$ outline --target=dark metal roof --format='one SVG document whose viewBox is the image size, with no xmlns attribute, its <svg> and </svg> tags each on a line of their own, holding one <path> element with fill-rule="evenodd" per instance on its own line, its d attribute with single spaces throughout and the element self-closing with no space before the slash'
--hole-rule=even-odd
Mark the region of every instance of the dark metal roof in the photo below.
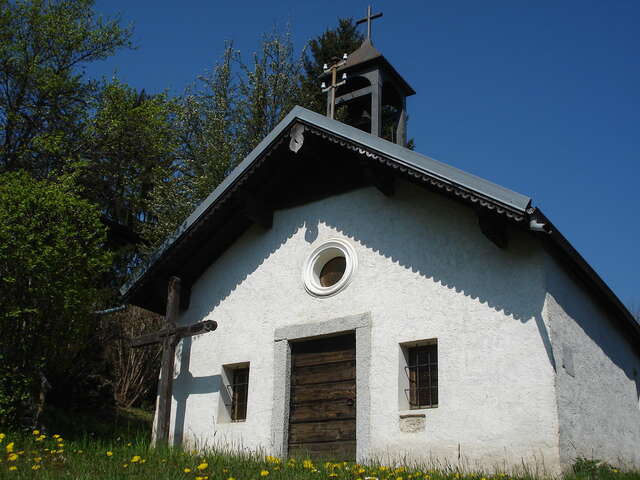
<svg viewBox="0 0 640 480">
<path fill-rule="evenodd" d="M 405 91 L 406 96 L 414 95 L 416 92 L 408 83 L 397 71 L 387 59 L 373 45 L 369 39 L 365 39 L 359 48 L 349 54 L 345 63 L 338 68 L 338 72 L 346 72 L 360 68 L 373 63 L 379 63 L 383 70 L 387 70 L 391 75 Z M 322 78 L 329 74 L 322 74 L 321 77 Z"/>
<path fill-rule="evenodd" d="M 353 151 L 367 160 L 381 164 L 398 172 L 421 180 L 430 187 L 506 219 L 528 229 L 530 221 L 548 225 L 545 231 L 536 233 L 560 255 L 570 268 L 576 271 L 617 314 L 624 326 L 640 339 L 640 326 L 608 286 L 539 210 L 531 207 L 531 198 L 446 164 L 327 117 L 297 106 L 270 133 L 195 210 L 149 259 L 144 268 L 139 269 L 120 290 L 126 301 L 140 304 L 139 292 L 144 284 L 149 284 L 165 259 L 182 250 L 192 248 L 187 240 L 197 236 L 193 233 L 215 217 L 216 208 L 238 189 L 267 158 L 272 152 L 297 131 L 315 135 Z"/>
</svg>

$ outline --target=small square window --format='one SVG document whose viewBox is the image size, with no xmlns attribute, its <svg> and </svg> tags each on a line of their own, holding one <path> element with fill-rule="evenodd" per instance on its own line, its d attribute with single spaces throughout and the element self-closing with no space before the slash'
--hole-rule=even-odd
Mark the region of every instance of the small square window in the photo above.
<svg viewBox="0 0 640 480">
<path fill-rule="evenodd" d="M 231 421 L 245 421 L 247 414 L 248 384 L 249 382 L 249 367 L 244 367 L 240 368 L 234 369 L 230 372 L 230 379 L 231 411 L 230 413 Z"/>
<path fill-rule="evenodd" d="M 416 409 L 434 407 L 438 406 L 438 373 L 437 342 L 428 344 L 411 347 L 406 348 L 407 358 L 407 364 L 405 369 L 409 382 L 409 388 L 405 390 L 408 400 L 410 409 Z"/>
</svg>

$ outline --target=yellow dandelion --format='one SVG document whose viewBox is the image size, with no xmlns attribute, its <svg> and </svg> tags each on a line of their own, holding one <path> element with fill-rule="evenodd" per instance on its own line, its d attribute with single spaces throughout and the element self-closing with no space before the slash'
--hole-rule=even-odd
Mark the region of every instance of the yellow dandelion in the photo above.
<svg viewBox="0 0 640 480">
<path fill-rule="evenodd" d="M 36 457 L 32 460 L 35 460 L 33 461 L 37 463 L 41 462 L 42 458 L 40 457 Z"/>
<path fill-rule="evenodd" d="M 15 466 L 10 466 L 9 469 L 9 471 L 16 471 L 17 469 L 17 467 Z"/>
<path fill-rule="evenodd" d="M 228 477 L 227 480 L 236 480 L 235 477 Z"/>
<path fill-rule="evenodd" d="M 8 456 L 8 461 L 16 461 L 18 459 L 18 455 L 15 453 L 10 453 Z"/>
<path fill-rule="evenodd" d="M 201 471 L 206 469 L 208 466 L 209 465 L 205 462 L 204 462 L 197 466 L 197 469 Z"/>
<path fill-rule="evenodd" d="M 142 464 L 146 463 L 146 459 L 141 459 L 140 462 L 140 464 Z"/>
<path fill-rule="evenodd" d="M 267 470 L 261 470 L 260 475 L 260 476 L 265 477 L 269 475 L 269 471 Z"/>
<path fill-rule="evenodd" d="M 196 480 L 204 480 L 204 477 L 200 476 L 196 476 L 195 479 Z"/>
<path fill-rule="evenodd" d="M 58 449 L 57 452 L 59 454 L 63 453 L 64 451 L 64 449 Z"/>
<path fill-rule="evenodd" d="M 327 476 L 332 477 L 337 477 L 338 475 L 337 473 L 333 472 L 332 472 Z"/>
<path fill-rule="evenodd" d="M 230 471 L 226 468 L 223 468 L 222 471 L 223 473 L 227 473 Z"/>
<path fill-rule="evenodd" d="M 113 456 L 113 452 L 112 451 L 108 451 L 107 450 L 106 455 L 109 457 Z"/>
<path fill-rule="evenodd" d="M 403 480 L 403 477 L 397 477 L 396 480 Z"/>
<path fill-rule="evenodd" d="M 13 452 L 14 448 L 14 442 L 10 442 L 5 448 L 6 448 L 6 452 L 9 453 Z"/>
<path fill-rule="evenodd" d="M 129 465 L 125 463 L 125 464 L 122 465 L 123 468 L 128 468 Z"/>
<path fill-rule="evenodd" d="M 62 444 L 61 442 L 58 446 L 61 448 L 65 447 L 64 446 L 63 442 Z"/>
<path fill-rule="evenodd" d="M 357 471 L 358 475 L 359 474 L 365 473 L 366 470 L 364 468 L 360 467 Z"/>
<path fill-rule="evenodd" d="M 31 469 L 34 470 L 38 470 L 42 467 L 41 466 L 36 464 L 37 465 L 32 465 Z"/>
<path fill-rule="evenodd" d="M 60 437 L 60 436 L 59 434 L 55 434 L 51 437 L 55 439 L 56 439 Z"/>
<path fill-rule="evenodd" d="M 183 469 L 184 473 L 190 473 L 191 471 L 191 469 L 187 467 Z"/>
<path fill-rule="evenodd" d="M 307 459 L 303 461 L 303 467 L 309 469 L 314 467 L 312 466 L 314 466 L 312 461 Z"/>
<path fill-rule="evenodd" d="M 62 437 L 57 437 L 56 440 L 56 442 L 60 443 L 64 441 Z"/>
<path fill-rule="evenodd" d="M 137 455 L 136 455 L 132 457 L 130 461 L 132 463 L 138 463 L 141 459 L 141 457 Z"/>
<path fill-rule="evenodd" d="M 6 435 L 4 433 L 0 433 L 0 442 L 4 440 L 5 437 L 6 439 Z"/>
<path fill-rule="evenodd" d="M 40 431 L 38 430 L 34 430 L 33 429 L 32 434 L 36 436 L 40 434 Z"/>
<path fill-rule="evenodd" d="M 127 442 L 127 446 L 130 446 L 128 447 L 132 446 L 132 444 L 130 441 L 128 444 Z"/>
</svg>

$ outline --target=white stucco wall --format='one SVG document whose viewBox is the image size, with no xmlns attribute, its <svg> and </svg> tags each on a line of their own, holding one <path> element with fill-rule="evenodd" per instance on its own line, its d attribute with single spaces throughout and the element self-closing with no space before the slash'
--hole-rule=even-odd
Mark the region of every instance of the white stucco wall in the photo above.
<svg viewBox="0 0 640 480">
<path fill-rule="evenodd" d="M 371 323 L 370 408 L 370 439 L 366 456 L 387 459 L 408 456 L 419 461 L 461 463 L 469 468 L 520 465 L 522 461 L 554 473 L 559 466 L 557 409 L 548 328 L 541 315 L 545 299 L 544 254 L 533 238 L 511 231 L 509 250 L 500 250 L 481 234 L 473 210 L 403 181 L 390 199 L 371 187 L 275 213 L 272 229 L 265 231 L 256 226 L 246 233 L 193 285 L 190 308 L 180 318 L 184 324 L 211 318 L 219 323 L 216 332 L 184 340 L 178 348 L 173 410 L 175 437 L 197 445 L 211 444 L 275 451 L 271 432 L 274 391 L 274 331 L 285 326 L 320 322 L 370 312 Z M 439 407 L 425 410 L 425 431 L 411 432 L 400 431 L 400 415 L 404 413 L 399 396 L 401 342 L 437 338 L 439 361 Z M 332 236 L 349 240 L 357 252 L 359 265 L 348 288 L 331 298 L 314 298 L 305 291 L 300 274 L 308 252 Z M 247 421 L 240 423 L 221 422 L 221 365 L 250 361 L 250 377 Z"/>
<path fill-rule="evenodd" d="M 548 292 L 545 309 L 545 316 L 550 325 L 554 356 L 557 364 L 557 392 L 559 415 L 561 458 L 564 467 L 568 469 L 577 457 L 601 459 L 622 467 L 640 467 L 640 359 L 638 347 L 634 350 L 627 336 L 616 324 L 610 313 L 597 304 L 580 283 L 570 276 L 549 256 L 546 263 Z"/>
</svg>

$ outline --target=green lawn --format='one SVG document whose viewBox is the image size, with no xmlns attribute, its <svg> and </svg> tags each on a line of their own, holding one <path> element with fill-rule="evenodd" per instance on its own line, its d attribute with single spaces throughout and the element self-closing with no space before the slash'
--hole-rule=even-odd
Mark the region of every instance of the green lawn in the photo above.
<svg viewBox="0 0 640 480">
<path fill-rule="evenodd" d="M 242 455 L 219 452 L 195 453 L 180 449 L 150 448 L 149 441 L 151 414 L 139 410 L 131 409 L 97 418 L 91 415 L 49 414 L 48 425 L 56 425 L 56 431 L 40 432 L 5 432 L 0 435 L 0 478 L 25 479 L 125 479 L 244 480 L 373 480 L 507 480 L 511 479 L 526 480 L 534 479 L 531 475 L 510 476 L 505 474 L 462 473 L 454 470 L 440 471 L 404 466 L 362 465 L 352 463 L 314 462 L 305 458 L 284 460 L 252 454 Z M 582 460 L 577 466 L 581 472 L 565 476 L 567 480 L 609 479 L 614 480 L 640 480 L 640 472 L 621 472 L 612 467 Z"/>
</svg>

